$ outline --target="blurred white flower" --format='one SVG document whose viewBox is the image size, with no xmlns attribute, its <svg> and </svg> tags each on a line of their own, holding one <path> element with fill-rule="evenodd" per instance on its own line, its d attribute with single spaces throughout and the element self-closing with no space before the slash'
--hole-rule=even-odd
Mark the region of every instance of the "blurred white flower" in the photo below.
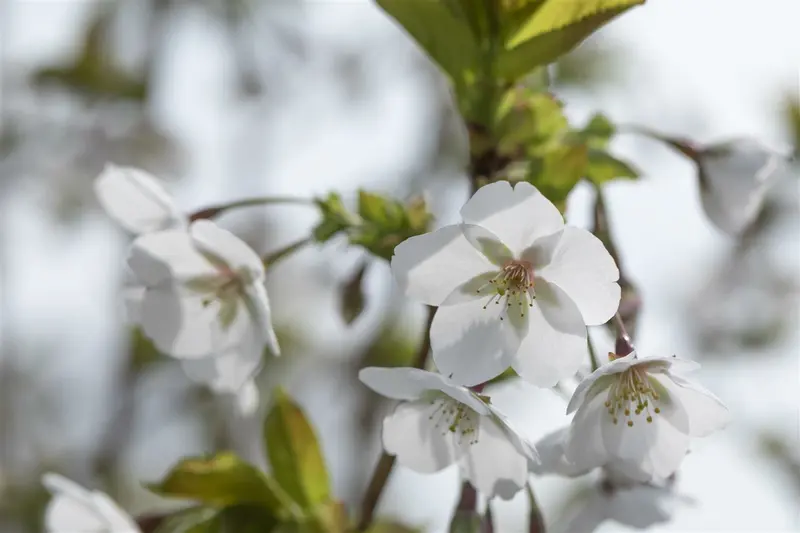
<svg viewBox="0 0 800 533">
<path fill-rule="evenodd" d="M 139 528 L 130 516 L 117 506 L 106 494 L 96 491 L 90 491 L 67 479 L 57 474 L 49 473 L 43 476 L 42 483 L 53 496 L 48 504 L 45 514 L 45 531 L 49 533 L 139 533 Z"/>
<path fill-rule="evenodd" d="M 195 359 L 221 355 L 253 336 L 256 342 L 250 343 L 268 347 L 275 355 L 280 352 L 272 326 L 269 303 L 264 284 L 264 265 L 256 253 L 238 237 L 207 220 L 197 220 L 187 230 L 170 230 L 142 235 L 134 241 L 128 259 L 129 267 L 146 288 L 141 306 L 141 322 L 143 330 L 163 352 L 178 358 Z"/>
<path fill-rule="evenodd" d="M 106 213 L 124 228 L 135 235 L 168 229 L 181 228 L 188 226 L 188 219 L 178 208 L 173 199 L 163 187 L 160 181 L 150 174 L 140 169 L 117 166 L 109 163 L 95 180 L 94 187 L 97 198 Z"/>
<path fill-rule="evenodd" d="M 603 483 L 592 491 L 585 500 L 581 501 L 577 510 L 558 522 L 552 529 L 553 533 L 591 533 L 601 526 L 604 521 L 611 521 L 637 529 L 647 529 L 654 525 L 670 522 L 678 509 L 683 505 L 694 505 L 694 499 L 675 492 L 670 485 L 637 484 L 620 486 Z"/>
<path fill-rule="evenodd" d="M 604 323 L 614 314 L 620 301 L 619 272 L 611 256 L 597 238 L 583 229 L 566 227 L 557 208 L 530 184 L 522 182 L 513 187 L 505 180 L 482 187 L 461 209 L 462 223 L 409 239 L 397 246 L 391 265 L 395 279 L 407 295 L 429 305 L 438 306 L 430 331 L 434 360 L 439 370 L 457 383 L 472 386 L 489 380 L 513 365 L 520 376 L 538 386 L 548 387 L 573 374 L 586 358 L 586 326 Z"/>
<path fill-rule="evenodd" d="M 702 387 L 675 374 L 673 370 L 691 370 L 700 367 L 696 363 L 671 357 L 638 358 L 635 351 L 620 358 L 610 354 L 610 360 L 579 384 L 568 405 L 567 414 L 577 411 L 564 441 L 564 468 L 576 475 L 596 467 L 607 467 L 633 480 L 644 481 L 667 478 L 677 471 L 689 448 L 690 437 L 703 437 L 727 424 L 729 417 L 728 410 L 717 397 Z"/>
<path fill-rule="evenodd" d="M 738 236 L 754 221 L 760 211 L 767 191 L 779 180 L 789 177 L 791 172 L 788 158 L 766 147 L 754 140 L 742 139 L 711 146 L 696 151 L 693 157 L 699 168 L 700 191 L 702 204 L 708 218 L 722 231 L 733 236 Z"/>
<path fill-rule="evenodd" d="M 189 221 L 155 177 L 141 170 L 108 164 L 95 183 L 95 190 L 101 204 L 110 216 L 128 230 L 140 236 L 133 245 L 123 293 L 128 321 L 140 325 L 162 352 L 177 357 L 201 357 L 183 363 L 184 370 L 192 380 L 208 385 L 214 392 L 235 394 L 239 411 L 250 415 L 258 407 L 258 392 L 253 379 L 259 368 L 265 343 L 277 356 L 278 347 L 270 321 L 269 302 L 263 285 L 264 269 L 256 254 L 239 239 L 209 222 L 198 222 L 189 227 Z M 171 267 L 195 272 L 201 279 L 188 280 L 190 295 L 174 286 Z M 193 336 L 196 329 L 204 332 L 198 337 Z M 219 323 L 212 321 L 215 313 Z"/>
<path fill-rule="evenodd" d="M 400 464 L 420 473 L 434 473 L 458 462 L 463 477 L 488 498 L 498 496 L 508 500 L 527 484 L 528 475 L 537 460 L 536 450 L 511 428 L 503 416 L 481 397 L 463 386 L 456 385 L 440 374 L 413 368 L 372 368 L 360 370 L 359 379 L 373 390 L 387 397 L 402 401 L 383 422 L 383 445 L 388 454 L 396 455 Z"/>
</svg>

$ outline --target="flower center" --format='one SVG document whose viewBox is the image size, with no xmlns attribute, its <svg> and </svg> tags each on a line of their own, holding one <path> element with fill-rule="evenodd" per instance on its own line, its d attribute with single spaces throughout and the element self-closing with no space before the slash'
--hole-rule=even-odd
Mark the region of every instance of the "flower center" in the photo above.
<svg viewBox="0 0 800 533">
<path fill-rule="evenodd" d="M 434 423 L 434 427 L 442 432 L 443 437 L 451 433 L 460 445 L 465 443 L 471 445 L 477 443 L 479 438 L 479 423 L 480 415 L 469 407 L 447 396 L 440 396 L 431 400 L 431 404 L 436 406 L 428 418 Z"/>
<path fill-rule="evenodd" d="M 652 423 L 654 414 L 660 414 L 660 408 L 656 405 L 660 399 L 660 395 L 653 387 L 646 370 L 637 366 L 633 366 L 620 374 L 616 382 L 610 387 L 605 405 L 614 424 L 618 424 L 620 417 L 627 418 L 627 425 L 631 428 L 634 424 L 633 417 L 644 413 L 646 422 Z"/>
<path fill-rule="evenodd" d="M 529 261 L 519 260 L 509 260 L 503 266 L 499 273 L 478 289 L 477 293 L 490 295 L 489 299 L 482 308 L 487 309 L 492 302 L 497 305 L 504 303 L 503 310 L 507 313 L 516 304 L 521 317 L 525 316 L 528 308 L 533 306 L 533 301 L 536 297 L 534 290 L 535 281 L 533 267 Z M 505 317 L 500 316 L 500 321 Z"/>
</svg>

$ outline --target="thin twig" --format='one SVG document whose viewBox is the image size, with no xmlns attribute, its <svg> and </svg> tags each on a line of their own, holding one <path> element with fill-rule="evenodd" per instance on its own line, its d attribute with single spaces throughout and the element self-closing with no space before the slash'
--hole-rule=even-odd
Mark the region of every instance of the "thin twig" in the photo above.
<svg viewBox="0 0 800 533">
<path fill-rule="evenodd" d="M 529 482 L 526 488 L 527 491 L 530 509 L 529 518 L 529 533 L 545 533 L 546 529 L 544 519 L 534 493 L 531 483 Z"/>
<path fill-rule="evenodd" d="M 268 205 L 305 205 L 312 206 L 316 205 L 314 199 L 295 197 L 255 197 L 212 206 L 198 210 L 189 216 L 190 220 L 206 219 L 215 217 L 227 211 L 238 208 Z"/>
<path fill-rule="evenodd" d="M 276 263 L 292 254 L 301 248 L 313 242 L 312 237 L 306 237 L 271 253 L 263 257 L 262 261 L 265 267 L 268 268 L 275 265 Z"/>
<path fill-rule="evenodd" d="M 371 525 L 376 507 L 394 466 L 395 458 L 384 451 L 381 456 L 374 470 L 367 488 L 362 505 L 361 516 L 357 531 L 363 532 Z M 426 366 L 430 350 L 430 329 L 435 311 L 435 307 L 428 307 L 428 313 L 422 341 L 414 360 L 414 367 L 422 370 Z"/>
<path fill-rule="evenodd" d="M 587 339 L 588 349 L 590 357 L 591 367 L 592 372 L 596 371 L 600 367 L 599 361 L 590 338 L 587 333 Z"/>
</svg>

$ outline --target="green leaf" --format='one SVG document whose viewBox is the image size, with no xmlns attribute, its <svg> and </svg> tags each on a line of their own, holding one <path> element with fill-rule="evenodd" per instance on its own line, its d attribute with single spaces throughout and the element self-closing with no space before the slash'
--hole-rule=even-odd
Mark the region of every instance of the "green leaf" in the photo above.
<svg viewBox="0 0 800 533">
<path fill-rule="evenodd" d="M 369 262 L 363 261 L 359 268 L 355 272 L 351 278 L 344 284 L 340 287 L 340 312 L 346 324 L 350 325 L 360 316 L 364 309 L 365 305 L 365 298 L 362 283 Z"/>
<path fill-rule="evenodd" d="M 365 533 L 419 533 L 419 530 L 401 524 L 390 522 L 379 522 L 372 525 Z"/>
<path fill-rule="evenodd" d="M 338 233 L 346 230 L 357 223 L 354 216 L 347 210 L 340 196 L 336 193 L 330 193 L 327 197 L 316 199 L 315 202 L 321 213 L 321 220 L 313 231 L 313 237 L 318 242 L 326 242 Z"/>
<path fill-rule="evenodd" d="M 207 507 L 193 507 L 178 512 L 166 518 L 158 527 L 154 533 L 217 533 L 219 526 L 218 516 L 220 510 Z"/>
<path fill-rule="evenodd" d="M 538 188 L 540 192 L 558 207 L 563 212 L 566 207 L 566 198 L 585 173 L 588 162 L 588 149 L 583 145 L 561 145 L 549 151 L 542 156 L 531 160 L 526 180 Z"/>
<path fill-rule="evenodd" d="M 622 161 L 602 150 L 590 149 L 588 155 L 588 163 L 586 171 L 586 178 L 593 183 L 597 185 L 601 185 L 609 181 L 620 178 L 629 179 L 637 179 L 639 176 L 639 171 L 627 163 Z"/>
<path fill-rule="evenodd" d="M 401 25 L 442 69 L 454 80 L 461 80 L 467 71 L 472 69 L 479 63 L 480 51 L 471 29 L 469 19 L 460 17 L 441 0 L 377 0 L 378 5 L 382 8 Z"/>
<path fill-rule="evenodd" d="M 499 120 L 496 129 L 498 147 L 499 153 L 512 155 L 520 152 L 532 154 L 544 145 L 557 140 L 568 130 L 568 122 L 560 102 L 548 93 L 534 93 L 516 90 L 510 102 L 508 99 L 501 104 L 509 110 L 499 109 L 505 115 Z"/>
<path fill-rule="evenodd" d="M 550 63 L 568 52 L 592 33 L 610 20 L 636 5 L 642 4 L 646 0 L 545 0 L 522 22 L 518 24 L 518 28 L 507 40 L 505 50 L 500 56 L 496 68 L 497 74 L 506 79 L 515 80 L 539 66 Z"/>
<path fill-rule="evenodd" d="M 366 221 L 374 224 L 384 229 L 394 229 L 402 227 L 406 219 L 404 206 L 398 202 L 373 193 L 361 190 L 359 191 L 358 214 Z"/>
<path fill-rule="evenodd" d="M 222 507 L 239 504 L 262 504 L 278 515 L 289 515 L 291 502 L 278 484 L 250 464 L 244 462 L 231 452 L 223 452 L 208 458 L 185 458 L 173 467 L 162 482 L 148 486 L 149 490 L 162 496 L 195 500 L 213 506 Z"/>
<path fill-rule="evenodd" d="M 586 127 L 577 134 L 590 148 L 605 148 L 616 131 L 614 124 L 602 113 L 596 113 L 590 120 Z"/>
<path fill-rule="evenodd" d="M 275 404 L 266 418 L 264 426 L 264 435 L 269 459 L 274 476 L 292 499 L 304 509 L 310 510 L 330 500 L 330 488 L 328 474 L 320 447 L 313 429 L 301 410 L 282 389 L 277 389 L 274 396 Z"/>
<path fill-rule="evenodd" d="M 220 526 L 219 533 L 267 533 L 273 531 L 279 522 L 276 518 L 269 510 L 262 507 L 247 505 L 243 505 L 226 508 L 218 515 L 218 521 Z"/>
</svg>

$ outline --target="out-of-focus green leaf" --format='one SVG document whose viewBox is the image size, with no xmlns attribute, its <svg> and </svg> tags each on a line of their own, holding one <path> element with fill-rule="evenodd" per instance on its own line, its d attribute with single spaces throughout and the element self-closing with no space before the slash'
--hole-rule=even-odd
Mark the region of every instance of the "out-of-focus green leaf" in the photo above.
<svg viewBox="0 0 800 533">
<path fill-rule="evenodd" d="M 640 173 L 633 167 L 627 163 L 618 159 L 607 152 L 601 150 L 589 149 L 588 156 L 588 164 L 586 170 L 586 176 L 588 180 L 597 185 L 601 185 L 609 181 L 620 178 L 627 179 L 637 179 Z"/>
<path fill-rule="evenodd" d="M 346 324 L 350 325 L 360 316 L 364 309 L 365 305 L 365 297 L 362 284 L 365 273 L 368 266 L 369 262 L 364 260 L 348 281 L 342 285 L 340 289 L 340 312 Z"/>
<path fill-rule="evenodd" d="M 267 509 L 263 507 L 250 505 L 240 505 L 224 509 L 219 515 L 217 519 L 219 523 L 219 533 L 267 533 L 272 532 L 279 522 L 274 515 Z"/>
<path fill-rule="evenodd" d="M 136 328 L 131 332 L 130 349 L 130 363 L 137 372 L 150 364 L 160 360 L 162 356 L 151 340 L 144 335 L 140 328 Z"/>
<path fill-rule="evenodd" d="M 588 162 L 588 149 L 583 145 L 561 145 L 549 151 L 540 157 L 531 159 L 526 180 L 538 188 L 540 192 L 552 202 L 563 212 L 566 208 L 566 200 L 568 195 L 585 174 Z"/>
<path fill-rule="evenodd" d="M 354 224 L 358 222 L 350 212 L 345 207 L 340 196 L 336 193 L 330 193 L 327 197 L 317 199 L 316 203 L 320 210 L 321 214 L 321 220 L 313 231 L 314 239 L 318 242 L 326 242 L 339 232 L 346 230 Z"/>
<path fill-rule="evenodd" d="M 266 418 L 264 426 L 264 437 L 268 455 L 274 476 L 292 499 L 304 509 L 311 510 L 330 500 L 330 485 L 324 458 L 314 431 L 302 411 L 283 390 L 277 389 L 274 396 L 275 404 Z"/>
<path fill-rule="evenodd" d="M 596 113 L 582 130 L 578 132 L 579 138 L 590 148 L 606 148 L 611 138 L 616 133 L 616 128 L 612 122 L 602 113 Z"/>
<path fill-rule="evenodd" d="M 794 152 L 796 154 L 800 154 L 800 99 L 795 95 L 793 96 L 789 96 L 786 100 L 785 107 L 786 119 L 792 139 Z"/>
<path fill-rule="evenodd" d="M 386 522 L 379 522 L 372 525 L 365 533 L 419 533 L 418 529 L 413 528 L 396 523 Z"/>
<path fill-rule="evenodd" d="M 414 198 L 406 205 L 393 199 L 374 194 L 361 191 L 359 195 L 359 214 L 362 220 L 360 224 L 351 228 L 350 233 L 350 244 L 362 246 L 376 256 L 390 260 L 397 245 L 406 239 L 426 232 L 432 218 L 423 197 Z"/>
<path fill-rule="evenodd" d="M 217 533 L 219 528 L 218 509 L 206 507 L 193 507 L 178 512 L 164 519 L 156 529 L 154 533 Z"/>
<path fill-rule="evenodd" d="M 502 117 L 498 122 L 496 129 L 498 151 L 502 154 L 533 154 L 539 151 L 543 146 L 556 140 L 568 130 L 568 124 L 561 103 L 549 93 L 532 93 L 526 90 L 512 92 L 513 96 L 506 98 L 500 110 Z"/>
<path fill-rule="evenodd" d="M 441 0 L 377 0 L 378 5 L 382 8 L 404 28 L 428 54 L 456 83 L 463 78 L 466 72 L 474 68 L 479 62 L 480 50 L 470 27 L 470 20 L 459 16 L 458 12 Z M 461 2 L 469 9 L 463 13 L 474 14 L 467 2 Z"/>
<path fill-rule="evenodd" d="M 545 0 L 539 3 L 534 3 L 530 11 L 522 11 L 521 15 L 508 24 L 517 28 L 507 36 L 504 51 L 497 60 L 496 73 L 506 79 L 515 80 L 539 66 L 550 63 L 568 52 L 592 33 L 610 20 L 636 5 L 642 4 L 646 0 Z"/>
<path fill-rule="evenodd" d="M 240 504 L 256 504 L 263 505 L 278 516 L 290 515 L 291 503 L 287 495 L 276 482 L 251 465 L 229 452 L 224 452 L 208 458 L 187 458 L 182 460 L 170 471 L 162 482 L 147 486 L 151 491 L 162 496 L 194 500 L 208 505 L 222 507 Z"/>
<path fill-rule="evenodd" d="M 348 530 L 349 522 L 347 507 L 341 502 L 331 501 L 316 509 L 315 518 L 317 523 L 325 533 L 344 533 Z"/>
</svg>

